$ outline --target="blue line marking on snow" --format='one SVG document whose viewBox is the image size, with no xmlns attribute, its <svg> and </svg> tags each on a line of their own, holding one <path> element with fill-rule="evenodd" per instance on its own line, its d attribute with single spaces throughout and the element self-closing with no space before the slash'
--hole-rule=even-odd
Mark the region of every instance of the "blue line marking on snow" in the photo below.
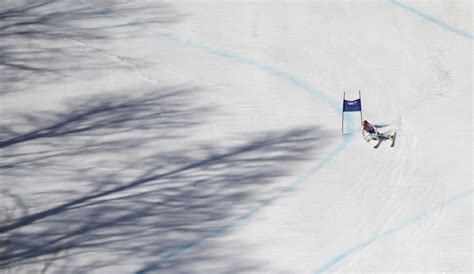
<svg viewBox="0 0 474 274">
<path fill-rule="evenodd" d="M 357 252 L 367 247 L 378 240 L 388 237 L 408 227 L 417 223 L 430 215 L 435 211 L 451 205 L 461 200 L 469 197 L 474 194 L 474 187 L 463 191 L 447 199 L 446 201 L 440 202 L 410 218 L 391 228 L 382 233 L 381 233 L 370 238 L 355 245 L 349 249 L 339 254 L 331 259 L 325 264 L 313 272 L 316 274 L 323 273 L 331 270 L 341 262 Z"/>
<path fill-rule="evenodd" d="M 427 217 L 434 211 L 444 206 L 448 206 L 457 201 L 472 195 L 474 191 L 474 189 L 471 188 L 456 195 L 446 201 L 433 206 L 409 219 L 408 219 L 397 226 L 390 229 L 381 234 L 372 237 L 335 256 L 323 266 L 314 271 L 314 273 L 322 273 L 331 270 L 338 264 L 358 251 L 367 247 L 379 239 L 382 239 L 402 230 L 408 226 L 412 225 Z M 432 16 L 426 14 L 410 6 L 403 4 L 396 0 L 387 0 L 391 3 L 417 15 L 429 21 L 442 27 L 447 30 L 459 35 L 470 40 L 474 40 L 474 35 L 469 34 L 454 28 L 438 19 Z"/>
<path fill-rule="evenodd" d="M 309 84 L 295 76 L 266 64 L 257 62 L 239 55 L 230 53 L 203 45 L 187 40 L 175 37 L 170 34 L 155 31 L 140 23 L 130 22 L 123 18 L 110 14 L 105 10 L 94 6 L 82 0 L 69 0 L 76 4 L 82 5 L 94 10 L 106 17 L 125 25 L 161 38 L 193 48 L 201 50 L 213 55 L 229 59 L 242 64 L 252 66 L 289 83 L 301 90 L 306 92 L 316 97 L 338 113 L 342 111 L 341 105 L 325 93 L 310 86 Z M 145 273 L 155 270 L 168 260 L 190 249 L 206 240 L 219 234 L 232 227 L 236 226 L 242 221 L 249 218 L 278 199 L 305 183 L 314 178 L 315 174 L 344 150 L 353 136 L 353 134 L 341 136 L 342 142 L 306 174 L 292 182 L 284 189 L 264 202 L 232 220 L 226 224 L 215 229 L 211 230 L 198 239 L 187 244 L 179 247 L 159 257 L 157 261 L 149 264 L 135 273 Z M 349 121 L 349 133 L 354 130 Z M 352 120 L 349 115 L 348 120 Z"/>
<path fill-rule="evenodd" d="M 108 13 L 108 11 L 104 9 L 96 7 L 82 0 L 68 0 L 74 3 L 82 5 L 94 10 L 106 17 L 127 26 L 161 38 L 170 41 L 181 44 L 185 46 L 204 51 L 210 54 L 232 60 L 239 63 L 255 67 L 285 81 L 314 96 L 315 96 L 335 111 L 341 112 L 341 106 L 339 102 L 334 100 L 323 91 L 315 89 L 303 80 L 286 72 L 266 64 L 258 62 L 248 58 L 204 45 L 196 43 L 188 39 L 179 38 L 167 33 L 155 31 L 143 24 L 135 22 L 129 21 L 121 17 Z"/>
<path fill-rule="evenodd" d="M 387 0 L 391 3 L 400 7 L 421 17 L 435 24 L 440 26 L 445 29 L 449 31 L 459 35 L 470 40 L 474 40 L 474 35 L 466 33 L 451 26 L 434 17 L 424 13 L 412 7 L 405 4 L 403 4 L 396 0 Z"/>
<path fill-rule="evenodd" d="M 132 22 L 128 22 L 123 18 L 118 17 L 108 13 L 107 11 L 91 5 L 81 0 L 69 0 L 98 11 L 104 16 L 150 34 L 154 35 L 197 49 L 203 50 L 211 54 L 234 60 L 234 61 L 256 67 L 276 77 L 280 78 L 317 97 L 337 112 L 342 111 L 337 103 L 321 91 L 316 90 L 300 79 L 285 72 L 264 64 L 240 56 L 236 54 L 232 54 L 187 40 L 180 39 L 169 34 L 154 31 L 141 24 Z M 195 246 L 209 238 L 214 237 L 229 228 L 235 226 L 242 221 L 250 217 L 279 198 L 312 178 L 318 170 L 319 170 L 345 149 L 350 140 L 349 136 L 343 136 L 343 140 L 341 144 L 309 172 L 292 183 L 285 189 L 275 196 L 225 225 L 210 231 L 202 237 L 160 257 L 157 262 L 150 264 L 135 273 L 145 273 L 159 267 L 161 263 Z M 344 252 L 336 256 L 323 266 L 316 270 L 315 273 L 320 273 L 330 270 L 343 260 L 378 240 L 389 236 L 405 228 L 418 222 L 429 215 L 434 211 L 444 206 L 448 206 L 455 202 L 473 194 L 474 189 L 469 189 L 449 199 L 444 203 L 440 203 L 422 212 L 381 234 L 375 236 L 358 244 Z M 452 27 L 436 18 L 426 14 L 414 8 L 394 0 L 387 0 L 390 2 L 425 19 L 467 39 L 473 40 L 474 36 L 461 31 Z"/>
<path fill-rule="evenodd" d="M 305 183 L 309 180 L 322 168 L 346 148 L 347 145 L 350 140 L 350 137 L 344 135 L 343 140 L 335 150 L 322 160 L 310 171 L 290 184 L 284 189 L 272 197 L 245 213 L 232 220 L 226 224 L 210 231 L 201 237 L 162 256 L 155 262 L 150 264 L 134 273 L 141 274 L 146 273 L 157 269 L 169 259 L 203 242 L 208 239 L 218 235 L 228 229 L 236 226 L 241 222 L 251 217 L 264 208 L 272 204 L 276 200 L 297 188 L 299 186 Z"/>
</svg>

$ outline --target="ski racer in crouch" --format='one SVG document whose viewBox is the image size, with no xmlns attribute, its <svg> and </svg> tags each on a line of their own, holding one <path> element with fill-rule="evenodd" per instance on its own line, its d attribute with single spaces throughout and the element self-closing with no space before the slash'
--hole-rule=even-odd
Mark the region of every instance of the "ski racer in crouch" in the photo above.
<svg viewBox="0 0 474 274">
<path fill-rule="evenodd" d="M 362 132 L 363 136 L 366 141 L 368 142 L 372 139 L 373 140 L 377 140 L 378 142 L 379 138 L 378 133 L 375 127 L 366 120 L 363 121 Z"/>
<path fill-rule="evenodd" d="M 383 140 L 387 140 L 388 139 L 392 140 L 391 148 L 395 145 L 396 132 L 393 132 L 379 133 L 374 125 L 370 124 L 366 119 L 365 121 L 364 119 L 362 128 L 362 132 L 364 139 L 368 142 L 370 142 L 370 140 L 375 140 L 378 142 L 377 143 L 374 147 L 374 148 L 378 148 Z"/>
</svg>

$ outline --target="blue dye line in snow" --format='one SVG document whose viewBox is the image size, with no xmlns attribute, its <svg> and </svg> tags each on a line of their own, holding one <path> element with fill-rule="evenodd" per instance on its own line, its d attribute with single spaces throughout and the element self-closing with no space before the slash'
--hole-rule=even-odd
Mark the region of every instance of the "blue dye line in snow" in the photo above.
<svg viewBox="0 0 474 274">
<path fill-rule="evenodd" d="M 406 228 L 407 226 L 412 225 L 420 221 L 424 218 L 429 216 L 432 212 L 444 206 L 448 206 L 457 201 L 472 195 L 474 190 L 471 188 L 456 195 L 444 202 L 431 207 L 409 219 L 379 235 L 374 236 L 371 238 L 360 243 L 330 259 L 326 264 L 314 271 L 314 273 L 322 273 L 330 270 L 343 261 L 355 253 L 367 247 L 379 239 L 387 237 Z M 410 6 L 403 4 L 396 0 L 387 0 L 391 3 L 417 15 L 431 22 L 440 26 L 445 29 L 473 41 L 474 36 L 454 28 L 436 18 L 426 14 Z"/>
<path fill-rule="evenodd" d="M 463 191 L 449 198 L 445 201 L 438 203 L 427 209 L 391 228 L 380 234 L 374 236 L 355 245 L 349 249 L 339 254 L 331 259 L 325 264 L 314 271 L 315 274 L 323 273 L 331 270 L 341 262 L 357 252 L 367 247 L 378 240 L 388 237 L 396 233 L 401 231 L 409 226 L 413 225 L 419 222 L 425 218 L 429 216 L 434 212 L 443 208 L 451 205 L 459 201 L 472 196 L 474 192 L 474 187 Z"/>
<path fill-rule="evenodd" d="M 466 33 L 451 26 L 434 17 L 424 13 L 412 7 L 402 3 L 396 0 L 387 0 L 391 3 L 400 7 L 421 17 L 445 29 L 449 31 L 459 35 L 470 40 L 474 40 L 474 35 Z"/>
<path fill-rule="evenodd" d="M 106 10 L 92 5 L 83 0 L 69 0 L 76 4 L 82 5 L 94 10 L 106 17 L 119 23 L 135 29 L 152 35 L 181 45 L 203 51 L 209 54 L 217 56 L 234 61 L 241 64 L 252 66 L 278 78 L 279 78 L 316 97 L 337 112 L 342 112 L 341 104 L 333 99 L 323 91 L 315 89 L 303 80 L 291 74 L 266 64 L 232 53 L 193 42 L 192 40 L 176 37 L 168 33 L 156 31 L 143 24 L 130 21 L 118 16 L 111 14 Z"/>
<path fill-rule="evenodd" d="M 125 25 L 150 34 L 179 44 L 206 52 L 210 54 L 232 60 L 238 63 L 248 65 L 259 69 L 271 75 L 281 79 L 291 84 L 300 90 L 304 91 L 316 97 L 339 114 L 341 111 L 341 105 L 334 100 L 328 95 L 321 91 L 313 88 L 309 84 L 295 76 L 266 64 L 257 62 L 239 55 L 230 53 L 176 37 L 170 34 L 155 31 L 142 24 L 127 21 L 127 20 L 109 13 L 105 10 L 94 6 L 82 0 L 69 0 L 74 2 L 73 3 L 82 5 L 94 10 L 106 17 Z M 176 248 L 158 258 L 155 262 L 151 263 L 137 271 L 136 273 L 145 273 L 155 270 L 168 260 L 194 247 L 208 239 L 216 236 L 228 229 L 237 225 L 244 220 L 246 220 L 288 193 L 305 183 L 314 178 L 315 174 L 325 166 L 346 148 L 353 135 L 345 135 L 341 137 L 341 143 L 306 174 L 293 181 L 284 189 L 272 197 L 255 207 L 225 224 L 217 228 L 211 230 L 196 240 Z M 354 130 L 350 125 L 348 131 L 351 132 Z M 353 120 L 348 115 L 348 121 Z"/>
<path fill-rule="evenodd" d="M 151 29 L 142 24 L 127 21 L 126 19 L 108 13 L 107 10 L 101 9 L 81 0 L 69 0 L 97 11 L 106 17 L 144 32 L 193 48 L 205 51 L 210 54 L 233 60 L 239 63 L 255 67 L 292 84 L 298 88 L 315 96 L 336 111 L 341 112 L 340 106 L 326 94 L 321 91 L 315 89 L 302 80 L 285 72 L 265 64 L 234 54 L 195 43 L 191 41 L 175 37 L 167 33 L 158 32 Z M 309 172 L 295 181 L 289 184 L 289 186 L 275 196 L 223 226 L 210 231 L 200 238 L 194 241 L 180 247 L 160 257 L 156 262 L 152 263 L 135 273 L 145 273 L 160 267 L 160 264 L 173 257 L 199 244 L 204 241 L 221 233 L 228 229 L 237 225 L 242 221 L 250 217 L 282 196 L 308 181 L 323 167 L 346 148 L 351 136 L 344 136 L 340 145 L 325 158 L 321 161 Z M 322 267 L 314 272 L 317 273 L 328 271 L 343 260 L 358 251 L 366 247 L 377 240 L 391 235 L 401 230 L 406 227 L 415 223 L 426 217 L 436 209 L 453 203 L 458 200 L 472 194 L 473 190 L 471 189 L 460 194 L 439 205 L 430 208 L 412 218 L 389 230 L 379 235 L 362 242 L 348 250 L 338 255 L 332 259 Z M 471 40 L 473 39 L 473 35 L 467 34 L 450 26 L 443 22 L 395 0 L 388 0 L 388 1 L 422 17 L 448 30 Z"/>
<path fill-rule="evenodd" d="M 343 140 L 338 147 L 322 160 L 310 171 L 290 184 L 284 189 L 278 193 L 247 212 L 230 221 L 229 223 L 210 231 L 198 239 L 176 249 L 160 257 L 157 261 L 146 266 L 134 273 L 141 274 L 146 273 L 158 269 L 170 259 L 181 253 L 198 245 L 208 239 L 216 236 L 228 229 L 236 226 L 243 221 L 251 217 L 255 214 L 271 204 L 288 193 L 292 191 L 301 185 L 307 182 L 314 177 L 317 172 L 326 165 L 334 158 L 345 149 L 351 138 L 347 135 L 343 137 Z"/>
</svg>

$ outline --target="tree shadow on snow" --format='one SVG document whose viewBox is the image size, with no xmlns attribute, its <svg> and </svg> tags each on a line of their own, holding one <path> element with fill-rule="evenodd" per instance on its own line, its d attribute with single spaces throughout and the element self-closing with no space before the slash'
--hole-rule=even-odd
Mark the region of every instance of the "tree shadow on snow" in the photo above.
<svg viewBox="0 0 474 274">
<path fill-rule="evenodd" d="M 4 220 L 0 230 L 0 240 L 7 249 L 0 254 L 0 268 L 17 271 L 41 264 L 44 270 L 51 268 L 63 273 L 83 273 L 121 266 L 135 266 L 127 272 L 138 271 L 137 266 L 147 267 L 168 252 L 202 238 L 210 231 L 226 224 L 255 207 L 264 203 L 284 186 L 274 185 L 277 179 L 290 174 L 292 168 L 319 148 L 326 146 L 329 140 L 321 128 L 299 128 L 278 131 L 251 133 L 243 140 L 229 144 L 223 140 L 191 141 L 193 136 L 207 120 L 214 108 L 198 105 L 194 98 L 195 90 L 175 87 L 141 94 L 130 91 L 116 96 L 95 97 L 66 104 L 66 110 L 25 115 L 2 127 L 0 150 L 3 164 L 0 168 L 3 183 L 0 187 L 5 199 L 9 199 L 13 213 L 9 220 Z M 171 272 L 191 273 L 204 263 L 216 266 L 205 271 L 223 271 L 244 272 L 258 269 L 259 262 L 240 261 L 238 252 L 207 241 L 193 251 L 168 260 L 158 269 Z"/>
<path fill-rule="evenodd" d="M 120 28 L 125 24 L 110 20 L 100 20 L 105 16 L 100 11 L 108 12 L 125 18 L 131 22 L 145 23 L 151 27 L 175 23 L 179 21 L 183 15 L 178 12 L 171 6 L 161 1 L 153 1 L 153 5 L 137 3 L 133 1 L 107 1 L 103 8 L 98 10 L 71 0 L 7 0 L 2 6 L 0 13 L 0 62 L 0 81 L 2 85 L 0 95 L 26 89 L 31 85 L 63 80 L 71 75 L 77 76 L 77 72 L 94 72 L 86 75 L 89 79 L 100 71 L 118 66 L 121 62 L 107 62 L 105 57 L 100 58 L 105 52 L 92 46 L 100 41 L 103 46 L 125 35 L 128 39 L 132 38 L 130 33 Z"/>
</svg>

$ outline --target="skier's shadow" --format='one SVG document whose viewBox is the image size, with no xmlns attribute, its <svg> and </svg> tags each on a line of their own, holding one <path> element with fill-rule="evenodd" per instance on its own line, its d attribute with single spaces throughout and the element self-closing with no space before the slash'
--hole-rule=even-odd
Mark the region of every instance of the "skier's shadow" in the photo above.
<svg viewBox="0 0 474 274">
<path fill-rule="evenodd" d="M 373 126 L 378 129 L 379 128 L 383 128 L 388 126 L 391 124 L 377 124 L 373 125 Z"/>
</svg>

